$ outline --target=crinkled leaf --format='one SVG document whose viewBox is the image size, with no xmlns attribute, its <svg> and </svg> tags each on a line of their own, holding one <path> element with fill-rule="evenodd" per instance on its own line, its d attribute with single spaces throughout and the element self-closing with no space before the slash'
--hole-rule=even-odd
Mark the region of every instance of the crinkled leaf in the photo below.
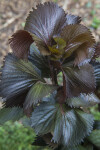
<svg viewBox="0 0 100 150">
<path fill-rule="evenodd" d="M 94 94 L 93 93 L 91 94 L 83 94 L 81 93 L 79 97 L 74 97 L 70 99 L 71 98 L 66 99 L 66 103 L 71 107 L 77 107 L 75 108 L 82 107 L 90 107 L 95 105 L 96 104 L 100 103 L 100 101 L 98 97 Z"/>
<path fill-rule="evenodd" d="M 56 110 L 57 112 L 55 105 L 44 103 L 42 104 L 41 104 L 36 108 L 32 114 L 31 120 L 32 122 L 31 126 L 35 129 L 36 134 L 43 135 L 47 133 L 48 133 L 53 130 L 55 121 L 54 119 L 56 116 Z"/>
<path fill-rule="evenodd" d="M 44 54 L 49 54 L 49 51 L 48 53 L 46 45 L 50 44 L 51 40 L 53 36 L 54 35 L 58 35 L 60 32 L 66 20 L 65 14 L 63 9 L 56 4 L 57 3 L 48 2 L 46 3 L 37 5 L 37 9 L 34 9 L 33 7 L 33 11 L 30 12 L 29 16 L 28 16 L 26 21 L 25 30 L 26 30 L 33 34 L 33 38 L 37 44 L 37 45 L 39 48 L 40 52 L 42 52 Z"/>
<path fill-rule="evenodd" d="M 95 52 L 93 58 L 94 59 L 98 58 L 99 56 L 100 58 L 100 43 L 99 41 L 96 45 Z"/>
<path fill-rule="evenodd" d="M 25 92 L 21 92 L 21 93 L 5 99 L 3 99 L 3 107 L 15 107 L 13 106 L 17 107 L 15 106 L 19 107 L 17 106 L 23 107 L 24 102 L 28 92 L 28 90 L 23 91 Z"/>
<path fill-rule="evenodd" d="M 66 25 L 75 24 L 79 24 L 81 21 L 81 17 L 69 14 L 67 14 L 66 17 L 67 21 L 66 19 Z"/>
<path fill-rule="evenodd" d="M 88 140 L 92 143 L 97 147 L 100 148 L 100 130 L 93 130 L 89 137 L 88 136 Z"/>
<path fill-rule="evenodd" d="M 92 61 L 91 63 L 94 69 L 94 73 L 96 81 L 97 86 L 99 86 L 100 84 L 100 63 L 98 62 Z"/>
<path fill-rule="evenodd" d="M 13 51 L 14 55 L 18 57 L 18 58 L 27 59 L 28 57 L 29 48 L 31 44 L 32 42 L 33 44 L 33 40 L 31 35 L 26 31 L 22 30 L 18 30 L 17 32 L 13 34 L 11 38 L 9 39 L 9 43 Z"/>
<path fill-rule="evenodd" d="M 29 60 L 30 61 L 39 69 L 41 70 L 41 76 L 46 77 L 50 77 L 50 70 L 48 60 L 47 58 L 40 54 L 40 52 L 34 44 L 33 43 L 30 47 L 30 51 Z"/>
<path fill-rule="evenodd" d="M 50 94 L 56 90 L 57 88 L 57 86 L 51 85 L 46 83 L 40 82 L 38 82 L 32 86 L 26 98 L 24 105 L 24 107 L 28 107 L 32 105 L 32 104 L 35 105 L 40 101 L 42 100 L 42 98 Z"/>
<path fill-rule="evenodd" d="M 23 113 L 23 109 L 19 107 L 14 107 L 12 108 L 2 108 L 0 111 L 0 124 L 4 124 L 6 122 L 10 120 L 15 121 L 19 120 L 24 114 Z"/>
<path fill-rule="evenodd" d="M 68 97 L 72 97 L 79 96 L 81 92 L 82 93 L 86 93 L 87 94 L 93 92 L 95 88 L 95 83 L 94 70 L 92 66 L 93 65 L 87 64 L 83 65 L 85 66 L 80 66 L 80 68 L 76 67 L 73 66 L 73 62 L 68 62 L 70 63 L 67 63 L 63 65 L 63 69 L 65 73 L 67 84 L 66 83 L 67 87 L 67 95 Z"/>
<path fill-rule="evenodd" d="M 63 30 L 61 34 L 61 36 L 66 42 L 66 46 L 67 44 L 64 56 L 66 58 L 72 55 L 73 53 L 74 51 L 75 53 L 75 60 L 74 64 L 77 65 L 79 64 L 86 59 L 89 59 L 89 48 L 93 47 L 95 42 L 92 36 L 90 31 L 89 30 L 89 29 L 84 26 L 79 24 L 74 24 L 76 25 L 66 25 Z M 91 57 L 92 59 L 92 56 Z"/>
<path fill-rule="evenodd" d="M 12 97 L 20 94 L 21 93 L 22 93 L 28 89 L 35 83 L 40 80 L 42 80 L 39 74 L 40 73 L 38 69 L 33 65 L 31 64 L 33 63 L 23 61 L 18 59 L 14 56 L 11 54 L 10 54 L 6 57 L 4 66 L 2 70 L 2 74 L 0 86 L 0 96 L 3 97 L 8 98 L 6 99 L 12 98 Z"/>
<path fill-rule="evenodd" d="M 55 142 L 59 142 L 68 147 L 69 146 L 73 146 L 79 144 L 84 138 L 85 137 L 91 132 L 93 124 L 93 118 L 91 114 L 84 113 L 83 111 L 76 109 L 64 108 L 64 112 L 62 114 L 62 109 L 59 107 L 60 106 L 55 104 L 55 105 L 48 103 L 49 104 L 45 103 L 41 104 L 36 108 L 32 114 L 31 120 L 32 122 L 32 126 L 35 130 L 38 135 L 43 135 L 47 133 L 52 132 L 53 134 L 53 138 L 51 139 Z"/>
</svg>

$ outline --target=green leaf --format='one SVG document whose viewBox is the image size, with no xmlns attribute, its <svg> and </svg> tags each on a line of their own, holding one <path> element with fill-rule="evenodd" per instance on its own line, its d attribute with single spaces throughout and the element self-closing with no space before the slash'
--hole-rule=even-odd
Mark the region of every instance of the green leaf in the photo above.
<svg viewBox="0 0 100 150">
<path fill-rule="evenodd" d="M 69 98 L 72 97 L 76 97 L 80 95 L 80 93 L 85 93 L 87 94 L 93 92 L 95 88 L 95 83 L 94 70 L 92 66 L 93 65 L 88 64 L 84 64 L 84 65 L 79 67 L 78 69 L 78 67 L 74 67 L 73 64 L 73 62 L 68 62 L 70 63 L 67 63 L 63 65 L 63 69 L 65 73 L 67 84 L 67 94 Z"/>
<path fill-rule="evenodd" d="M 98 105 L 94 105 L 96 106 L 90 108 L 90 113 L 93 114 L 93 115 L 95 119 L 96 120 L 100 120 L 100 112 L 98 110 Z"/>
<path fill-rule="evenodd" d="M 97 147 L 100 148 L 100 130 L 93 130 L 89 137 L 88 136 L 88 140 L 92 143 Z"/>
<path fill-rule="evenodd" d="M 6 122 L 10 120 L 15 121 L 19 120 L 24 114 L 23 113 L 23 109 L 19 107 L 14 107 L 12 108 L 2 108 L 0 111 L 0 124 L 4 124 Z"/>
<path fill-rule="evenodd" d="M 71 147 L 76 145 L 78 144 L 91 132 L 93 124 L 93 118 L 91 114 L 84 113 L 83 111 L 76 109 L 72 109 L 65 106 L 65 105 L 60 107 L 60 106 L 56 104 L 44 103 L 42 104 L 41 104 L 36 108 L 32 114 L 31 120 L 32 122 L 32 126 L 35 130 L 36 134 L 41 135 L 43 135 L 50 132 L 53 134 L 53 138 L 52 139 L 53 141 L 67 146 L 67 147 Z"/>
<path fill-rule="evenodd" d="M 35 105 L 40 101 L 42 100 L 42 98 L 54 92 L 57 88 L 57 86 L 51 85 L 46 83 L 40 82 L 38 82 L 32 86 L 26 98 L 25 102 L 24 107 L 26 107 L 26 108 L 32 105 L 32 104 Z"/>
<path fill-rule="evenodd" d="M 100 101 L 98 97 L 94 94 L 92 94 L 94 93 L 90 94 L 86 95 L 88 94 L 83 94 L 81 93 L 79 97 L 75 97 L 66 99 L 66 103 L 71 107 L 78 107 L 76 108 L 81 107 L 90 107 L 95 105 L 96 104 L 100 103 Z"/>
<path fill-rule="evenodd" d="M 92 7 L 92 2 L 90 0 L 86 5 L 87 9 L 88 8 Z"/>
</svg>

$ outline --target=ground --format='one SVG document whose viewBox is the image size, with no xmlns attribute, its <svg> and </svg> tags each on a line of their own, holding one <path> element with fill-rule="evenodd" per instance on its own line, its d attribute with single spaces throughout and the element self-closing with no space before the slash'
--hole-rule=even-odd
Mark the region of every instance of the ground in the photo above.
<svg viewBox="0 0 100 150">
<path fill-rule="evenodd" d="M 8 40 L 13 33 L 17 30 L 19 29 L 23 29 L 27 15 L 33 6 L 35 8 L 38 3 L 48 1 L 46 0 L 0 0 L 0 66 L 2 65 L 2 61 L 4 56 L 10 51 L 11 51 L 8 42 Z M 89 0 L 91 1 L 85 0 L 51 0 L 49 1 L 54 1 L 56 2 L 65 9 L 66 12 L 81 16 L 83 21 L 81 22 L 90 28 L 97 42 L 99 41 L 100 31 L 100 0 Z"/>
</svg>

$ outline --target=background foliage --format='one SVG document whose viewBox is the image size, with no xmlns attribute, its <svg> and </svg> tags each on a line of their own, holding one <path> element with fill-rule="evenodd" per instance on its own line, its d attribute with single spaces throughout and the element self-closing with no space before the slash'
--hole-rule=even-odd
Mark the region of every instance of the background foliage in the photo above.
<svg viewBox="0 0 100 150">
<path fill-rule="evenodd" d="M 20 124 L 22 123 L 17 122 L 13 123 L 9 121 L 10 122 L 5 123 L 5 125 L 0 127 L 0 150 L 50 150 L 50 149 L 42 147 L 41 148 L 36 146 L 36 147 L 31 145 L 31 144 L 34 140 L 35 136 L 35 134 L 31 128 L 25 128 L 25 127 Z"/>
</svg>

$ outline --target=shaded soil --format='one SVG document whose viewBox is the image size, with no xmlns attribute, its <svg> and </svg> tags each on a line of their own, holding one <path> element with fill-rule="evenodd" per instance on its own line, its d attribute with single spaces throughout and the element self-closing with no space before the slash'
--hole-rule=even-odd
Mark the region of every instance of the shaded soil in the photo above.
<svg viewBox="0 0 100 150">
<path fill-rule="evenodd" d="M 37 4 L 41 2 L 45 2 L 47 0 L 0 0 L 0 66 L 2 63 L 3 57 L 9 52 L 11 51 L 9 46 L 8 41 L 9 38 L 16 30 L 23 29 L 24 23 L 27 16 L 32 7 L 36 7 Z M 93 19 L 95 15 L 100 19 L 100 0 L 91 0 L 90 2 L 87 0 L 57 0 L 59 1 L 55 0 L 61 6 L 65 9 L 66 12 L 81 16 L 84 24 L 89 27 L 92 31 L 96 39 L 96 41 L 99 41 L 100 31 L 100 26 L 96 29 L 90 26 L 93 22 Z M 54 0 L 50 0 L 53 1 L 55 1 Z"/>
</svg>

